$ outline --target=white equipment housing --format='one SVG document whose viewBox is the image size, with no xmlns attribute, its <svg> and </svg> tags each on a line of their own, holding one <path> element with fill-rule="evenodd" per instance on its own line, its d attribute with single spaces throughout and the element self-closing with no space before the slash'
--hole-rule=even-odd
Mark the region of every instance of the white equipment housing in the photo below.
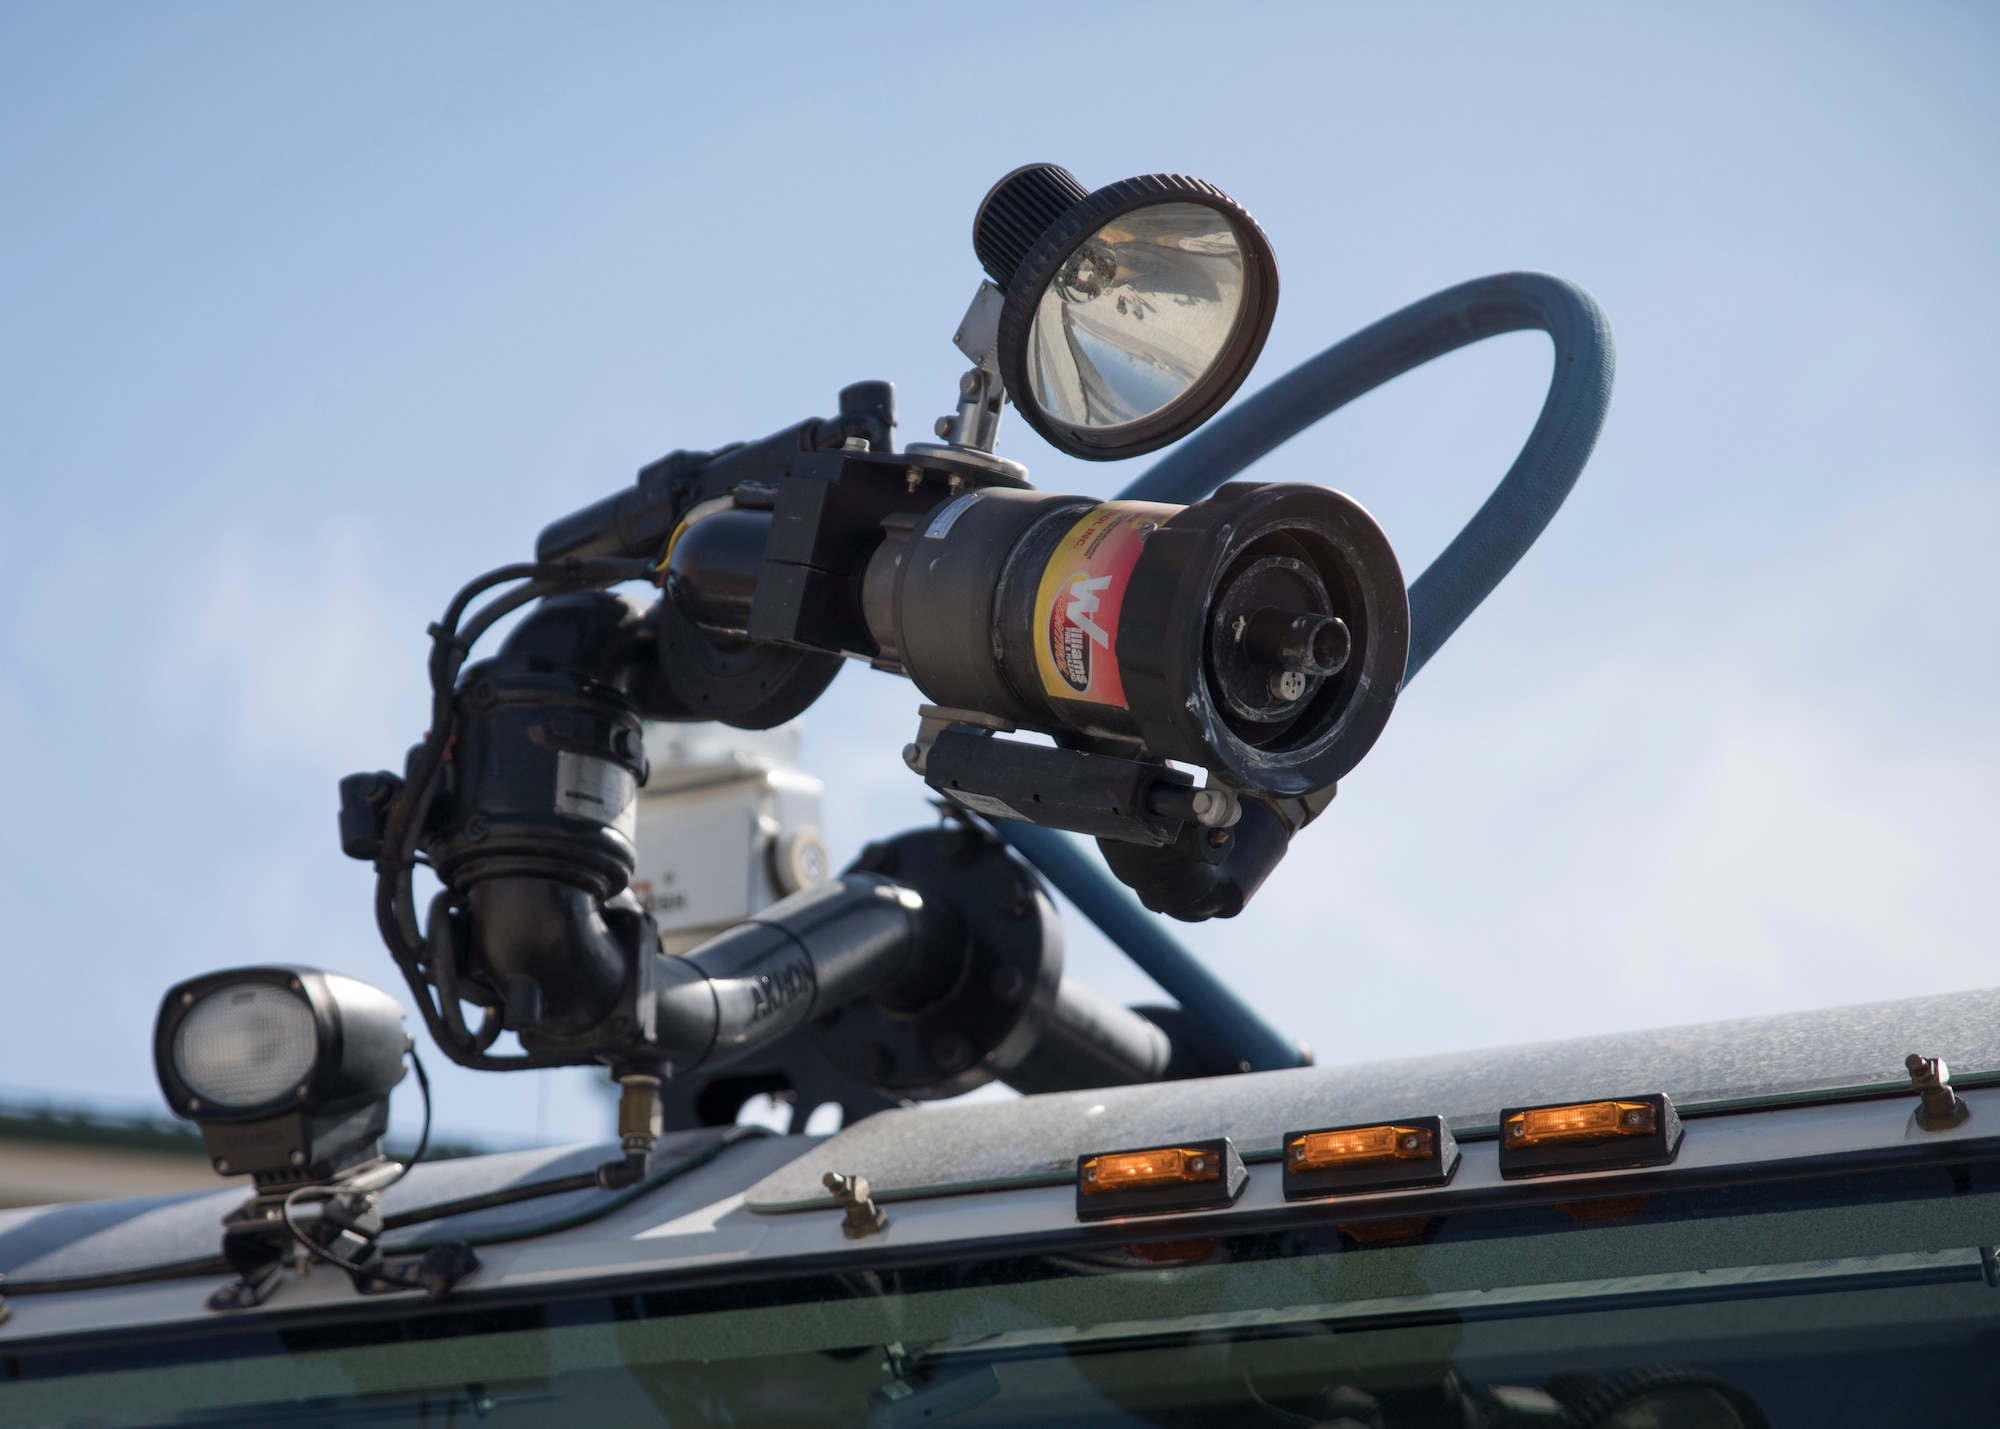
<svg viewBox="0 0 2000 1429">
<path fill-rule="evenodd" d="M 680 954 L 783 897 L 831 877 L 831 863 L 819 828 L 823 783 L 797 770 L 801 723 L 794 721 L 767 731 L 748 731 L 716 723 L 648 723 L 644 738 L 651 774 L 637 801 L 637 867 L 630 888 L 655 917 L 666 953 Z"/>
</svg>

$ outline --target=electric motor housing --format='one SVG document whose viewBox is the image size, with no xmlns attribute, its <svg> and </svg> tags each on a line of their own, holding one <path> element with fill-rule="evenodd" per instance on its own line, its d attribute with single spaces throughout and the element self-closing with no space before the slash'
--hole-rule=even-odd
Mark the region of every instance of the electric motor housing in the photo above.
<svg viewBox="0 0 2000 1429">
<path fill-rule="evenodd" d="M 471 667 L 458 691 L 458 739 L 450 766 L 447 796 L 436 807 L 436 827 L 426 842 L 441 879 L 462 890 L 497 877 L 535 877 L 571 882 L 601 900 L 622 890 L 633 872 L 637 790 L 646 777 L 642 721 L 618 692 L 566 670 L 531 669 L 500 659 Z"/>
</svg>

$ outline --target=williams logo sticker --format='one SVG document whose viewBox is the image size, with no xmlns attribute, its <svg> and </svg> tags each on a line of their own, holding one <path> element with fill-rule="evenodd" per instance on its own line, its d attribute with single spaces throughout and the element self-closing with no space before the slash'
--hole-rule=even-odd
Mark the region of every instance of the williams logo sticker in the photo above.
<svg viewBox="0 0 2000 1429">
<path fill-rule="evenodd" d="M 1092 507 L 1076 522 L 1050 557 L 1038 589 L 1035 627 L 1044 633 L 1037 649 L 1037 663 L 1044 687 L 1051 696 L 1122 708 L 1127 705 L 1116 655 L 1120 616 L 1131 573 L 1149 534 L 1180 508 L 1152 503 L 1118 502 Z"/>
</svg>

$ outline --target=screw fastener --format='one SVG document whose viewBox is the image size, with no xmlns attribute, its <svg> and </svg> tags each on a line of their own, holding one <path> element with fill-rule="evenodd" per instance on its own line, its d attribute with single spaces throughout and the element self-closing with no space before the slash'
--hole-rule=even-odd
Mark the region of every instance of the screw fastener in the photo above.
<svg viewBox="0 0 2000 1429">
<path fill-rule="evenodd" d="M 1912 1087 L 1920 1096 L 1921 1104 L 1914 1114 L 1915 1124 L 1925 1131 L 1942 1131 L 1962 1124 L 1970 1115 L 1970 1109 L 1949 1084 L 1949 1069 L 1943 1060 L 1912 1053 L 1906 1058 L 1905 1065 L 1910 1076 Z"/>
<path fill-rule="evenodd" d="M 822 1183 L 846 1212 L 842 1228 L 846 1238 L 858 1240 L 871 1236 L 885 1229 L 888 1222 L 887 1216 L 871 1198 L 869 1184 L 864 1177 L 828 1172 L 822 1177 Z"/>
</svg>

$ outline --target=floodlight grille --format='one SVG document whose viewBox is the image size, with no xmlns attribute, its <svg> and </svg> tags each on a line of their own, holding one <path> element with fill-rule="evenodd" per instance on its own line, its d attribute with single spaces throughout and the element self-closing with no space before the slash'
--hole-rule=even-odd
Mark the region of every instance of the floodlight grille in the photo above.
<svg viewBox="0 0 2000 1429">
<path fill-rule="evenodd" d="M 246 982 L 226 985 L 203 996 L 190 1010 L 174 1033 L 173 1061 L 176 1071 L 193 1094 L 218 1107 L 245 1108 L 270 1103 L 306 1081 L 319 1054 L 316 1020 L 310 1006 L 296 994 L 270 983 Z"/>
</svg>

